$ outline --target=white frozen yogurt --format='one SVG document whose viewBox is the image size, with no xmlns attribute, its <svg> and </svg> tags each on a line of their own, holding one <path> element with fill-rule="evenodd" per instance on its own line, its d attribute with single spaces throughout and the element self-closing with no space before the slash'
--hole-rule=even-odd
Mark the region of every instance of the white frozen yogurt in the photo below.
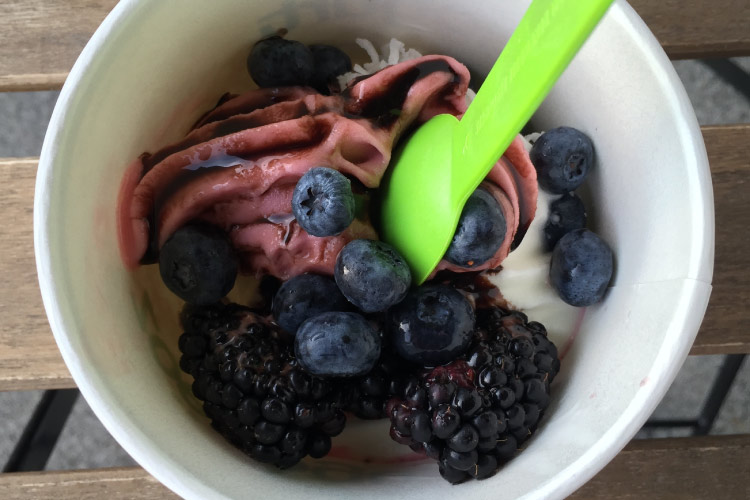
<svg viewBox="0 0 750 500">
<path fill-rule="evenodd" d="M 499 288 L 504 298 L 511 307 L 523 311 L 531 320 L 540 322 L 547 328 L 550 339 L 557 345 L 561 355 L 569 339 L 575 335 L 585 309 L 571 306 L 562 301 L 555 290 L 549 283 L 548 276 L 550 264 L 550 253 L 544 251 L 543 230 L 548 217 L 550 203 L 559 196 L 547 193 L 539 187 L 536 214 L 521 244 L 502 262 L 502 271 L 488 275 L 488 279 Z M 539 132 L 525 136 L 527 150 L 531 148 L 534 141 L 540 136 Z"/>
</svg>

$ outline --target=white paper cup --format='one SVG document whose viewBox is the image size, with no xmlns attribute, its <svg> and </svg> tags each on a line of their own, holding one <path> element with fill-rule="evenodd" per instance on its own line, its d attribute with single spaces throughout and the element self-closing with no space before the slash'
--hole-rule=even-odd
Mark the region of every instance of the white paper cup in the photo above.
<svg viewBox="0 0 750 500">
<path fill-rule="evenodd" d="M 250 460 L 211 429 L 177 364 L 178 302 L 162 286 L 153 265 L 133 273 L 124 270 L 118 251 L 114 209 L 125 167 L 140 154 L 179 138 L 202 112 L 212 107 L 222 93 L 250 88 L 244 61 L 253 41 L 286 27 L 291 39 L 353 47 L 354 37 L 366 37 L 379 44 L 394 36 L 425 53 L 443 53 L 457 57 L 477 74 L 486 73 L 529 2 L 474 1 L 470 3 L 428 0 L 351 2 L 346 0 L 286 1 L 121 0 L 88 44 L 68 78 L 52 118 L 40 162 L 35 201 L 35 245 L 41 289 L 52 328 L 67 365 L 89 404 L 111 433 L 138 462 L 175 492 L 187 498 L 321 498 L 404 498 L 433 500 L 449 490 L 466 498 L 563 498 L 593 476 L 627 443 L 655 407 L 684 361 L 702 318 L 710 291 L 714 239 L 711 181 L 701 134 L 685 92 L 656 40 L 625 2 L 616 2 L 532 121 L 537 130 L 569 124 L 592 136 L 600 162 L 590 176 L 593 228 L 611 244 L 616 255 L 617 273 L 604 303 L 588 309 L 581 329 L 553 386 L 553 400 L 543 423 L 524 451 L 491 479 L 451 487 L 439 477 L 434 462 L 393 458 L 412 455 L 387 437 L 387 422 L 352 422 L 337 442 L 337 458 L 308 459 L 292 470 L 282 472 Z"/>
</svg>

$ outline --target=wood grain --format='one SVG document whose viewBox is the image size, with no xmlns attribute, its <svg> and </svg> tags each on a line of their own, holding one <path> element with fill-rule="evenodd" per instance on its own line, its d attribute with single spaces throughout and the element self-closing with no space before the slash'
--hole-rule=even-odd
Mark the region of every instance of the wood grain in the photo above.
<svg viewBox="0 0 750 500">
<path fill-rule="evenodd" d="M 79 53 L 100 23 L 117 2 L 113 0 L 3 0 L 0 4 L 0 91 L 37 90 L 60 88 Z M 699 57 L 724 57 L 750 55 L 750 3 L 746 0 L 631 0 L 631 4 L 646 22 L 671 58 L 680 59 Z"/>
<path fill-rule="evenodd" d="M 716 231 L 715 262 L 712 294 L 704 320 L 691 352 L 693 354 L 750 353 L 750 276 L 750 232 L 747 227 L 750 214 L 750 124 L 731 126 L 712 126 L 702 128 L 711 168 L 714 193 Z"/>
<path fill-rule="evenodd" d="M 32 204 L 36 159 L 0 160 L 0 209 L 7 222 L 0 229 L 0 270 L 5 279 L 0 290 L 0 360 L 0 390 L 14 390 L 74 387 L 74 383 L 62 361 L 51 333 L 41 303 L 33 259 Z M 750 307 L 745 306 L 750 302 L 750 234 L 746 229 L 746 217 L 750 212 L 750 125 L 707 127 L 703 129 L 713 176 L 716 213 L 716 258 L 713 291 L 705 319 L 690 354 L 750 353 Z"/>
<path fill-rule="evenodd" d="M 141 468 L 109 468 L 92 470 L 35 472 L 0 474 L 0 498 L 6 500 L 169 500 L 180 498 L 165 487 Z"/>
<path fill-rule="evenodd" d="M 750 435 L 734 436 L 712 436 L 696 438 L 655 439 L 632 441 L 622 452 L 595 477 L 571 496 L 569 500 L 597 499 L 628 500 L 656 499 L 663 500 L 750 499 L 750 484 L 745 473 L 750 469 Z"/>
<path fill-rule="evenodd" d="M 116 4 L 118 0 L 1 0 L 0 5 L 0 91 L 57 89 L 61 87 L 69 71 L 84 46 L 106 15 Z"/>
<path fill-rule="evenodd" d="M 0 212 L 4 220 L 0 228 L 0 275 L 2 279 L 0 289 L 0 390 L 19 390 L 75 387 L 52 336 L 42 303 L 38 284 L 34 257 L 32 223 L 34 186 L 37 159 L 0 161 Z"/>
<path fill-rule="evenodd" d="M 608 465 L 596 476 L 569 498 L 573 500 L 638 500 L 652 498 L 663 500 L 703 500 L 709 498 L 736 499 L 750 498 L 750 483 L 744 477 L 745 471 L 750 470 L 750 435 L 736 436 L 715 436 L 695 438 L 658 439 L 633 441 Z M 169 500 L 179 498 L 141 468 L 112 468 L 80 471 L 59 471 L 0 474 L 0 498 L 7 500 L 96 500 L 105 498 L 109 500 Z"/>
<path fill-rule="evenodd" d="M 750 2 L 743 0 L 628 0 L 655 35 L 670 58 L 677 59 L 732 57 L 750 55 Z"/>
</svg>

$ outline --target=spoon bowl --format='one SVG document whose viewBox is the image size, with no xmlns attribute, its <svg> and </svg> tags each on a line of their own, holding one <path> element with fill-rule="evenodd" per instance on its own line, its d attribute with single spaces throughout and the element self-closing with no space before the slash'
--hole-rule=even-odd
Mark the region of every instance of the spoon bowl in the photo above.
<svg viewBox="0 0 750 500">
<path fill-rule="evenodd" d="M 417 129 L 394 154 L 392 161 L 394 165 L 405 166 L 401 168 L 392 168 L 383 182 L 381 203 L 382 217 L 381 237 L 399 250 L 411 268 L 413 281 L 417 284 L 424 282 L 446 252 L 453 237 L 465 200 L 453 197 L 451 178 L 452 137 L 459 121 L 454 115 L 442 114 L 436 116 Z"/>
<path fill-rule="evenodd" d="M 540 104 L 603 16 L 613 0 L 533 0 L 461 121 L 450 115 L 435 116 L 415 131 L 394 155 L 389 179 L 384 183 L 381 196 L 381 237 L 401 253 L 411 268 L 414 284 L 422 284 L 437 266 L 451 243 L 463 206 Z"/>
</svg>

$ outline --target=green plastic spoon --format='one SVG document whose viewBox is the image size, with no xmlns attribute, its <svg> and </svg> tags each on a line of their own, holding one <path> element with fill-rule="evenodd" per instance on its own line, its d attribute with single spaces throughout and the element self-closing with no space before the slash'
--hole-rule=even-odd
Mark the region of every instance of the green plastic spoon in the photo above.
<svg viewBox="0 0 750 500">
<path fill-rule="evenodd" d="M 613 0 L 534 0 L 529 7 L 465 114 L 460 121 L 448 114 L 436 116 L 420 127 L 394 155 L 389 178 L 384 181 L 381 203 L 381 238 L 396 248 L 404 257 L 410 266 L 414 283 L 421 284 L 436 267 L 450 244 L 465 202 L 524 126 L 593 30 Z"/>
</svg>

